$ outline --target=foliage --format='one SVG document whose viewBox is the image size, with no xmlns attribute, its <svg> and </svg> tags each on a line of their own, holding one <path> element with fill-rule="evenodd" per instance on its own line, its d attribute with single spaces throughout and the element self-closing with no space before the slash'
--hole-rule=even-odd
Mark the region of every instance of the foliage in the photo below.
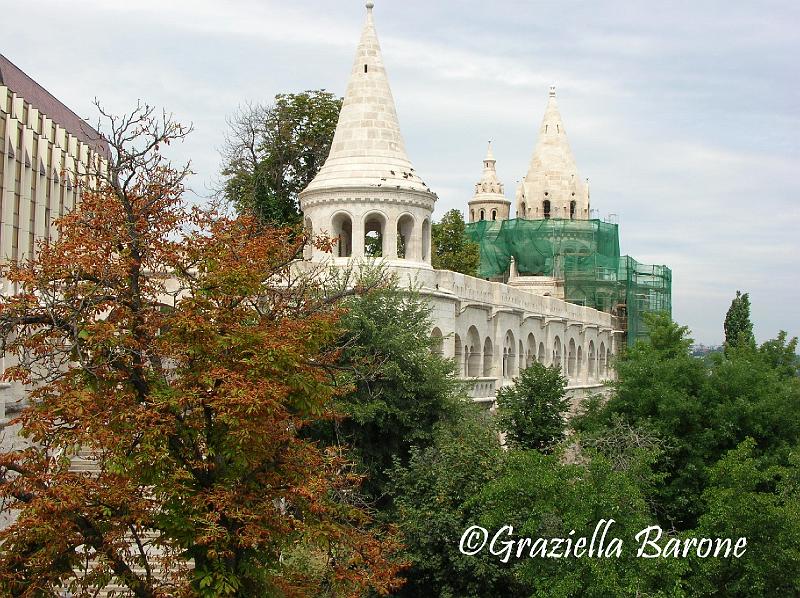
<svg viewBox="0 0 800 598">
<path fill-rule="evenodd" d="M 468 239 L 466 235 L 466 226 L 460 211 L 454 209 L 445 213 L 439 223 L 432 224 L 432 264 L 435 269 L 448 270 L 476 277 L 480 263 L 480 252 L 478 244 Z"/>
<path fill-rule="evenodd" d="M 463 393 L 452 362 L 432 351 L 430 308 L 416 292 L 400 289 L 394 280 L 387 285 L 379 286 L 369 293 L 349 298 L 343 302 L 345 312 L 340 320 L 345 333 L 340 340 L 339 366 L 350 369 L 351 390 L 337 399 L 337 407 L 344 417 L 337 423 L 335 442 L 344 442 L 353 447 L 357 458 L 367 474 L 363 489 L 375 500 L 383 496 L 387 480 L 385 471 L 397 460 L 406 464 L 412 446 L 424 447 L 432 443 L 434 426 L 457 415 Z"/>
<path fill-rule="evenodd" d="M 359 483 L 337 446 L 324 450 L 300 437 L 297 431 L 327 413 L 338 387 L 330 372 L 339 354 L 330 348 L 339 334 L 337 301 L 288 269 L 305 240 L 280 229 L 263 230 L 252 217 L 230 218 L 204 210 L 186 211 L 180 199 L 187 168 L 174 170 L 158 151 L 187 132 L 167 116 L 157 118 L 153 109 L 142 105 L 129 116 L 108 118 L 113 157 L 98 186 L 83 188 L 79 207 L 59 222 L 59 240 L 39 248 L 38 257 L 5 273 L 21 292 L 0 302 L 0 325 L 6 354 L 19 360 L 5 377 L 31 387 L 30 404 L 18 418 L 31 444 L 27 450 L 0 454 L 0 493 L 4 514 L 18 511 L 17 521 L 0 533 L 0 587 L 6 595 L 52 595 L 64 587 L 87 597 L 114 578 L 140 598 L 168 595 L 230 596 L 309 595 L 356 595 L 369 587 L 384 594 L 396 585 L 395 539 L 348 499 Z M 84 449 L 96 464 L 95 474 L 70 469 L 71 458 Z M 315 566 L 303 566 L 295 557 L 300 547 Z"/>
<path fill-rule="evenodd" d="M 650 320 L 651 343 L 636 343 L 617 363 L 617 379 L 614 395 L 603 408 L 590 412 L 575 422 L 577 429 L 598 431 L 620 418 L 634 426 L 646 426 L 666 444 L 663 456 L 656 465 L 656 471 L 665 476 L 656 493 L 657 510 L 664 523 L 684 530 L 692 528 L 705 510 L 703 492 L 709 482 L 710 468 L 728 451 L 734 448 L 748 436 L 754 438 L 759 453 L 772 464 L 785 464 L 789 451 L 800 436 L 800 380 L 788 374 L 785 364 L 792 349 L 785 342 L 785 337 L 769 343 L 757 350 L 746 344 L 729 347 L 727 354 L 717 353 L 704 360 L 688 355 L 688 331 L 662 315 Z"/>
<path fill-rule="evenodd" d="M 531 449 L 549 452 L 564 438 L 565 422 L 564 417 L 569 408 L 569 403 L 565 391 L 567 381 L 558 365 L 547 366 L 535 361 L 531 366 L 523 370 L 515 380 L 513 385 L 502 387 L 497 393 L 497 401 L 500 429 L 506 433 L 506 441 L 512 448 Z"/>
<path fill-rule="evenodd" d="M 473 496 L 477 495 L 485 484 L 496 477 L 501 467 L 502 455 L 497 432 L 486 418 L 470 409 L 456 423 L 438 427 L 432 444 L 426 448 L 413 447 L 407 466 L 396 460 L 389 477 L 389 486 L 394 505 L 393 517 L 402 533 L 405 546 L 403 556 L 412 564 L 405 574 L 407 581 L 397 595 L 412 597 L 427 597 L 433 595 L 449 598 L 460 598 L 508 595 L 517 595 L 513 590 L 515 585 L 507 569 L 489 555 L 467 556 L 456 550 L 460 536 L 473 521 L 474 509 L 466 506 Z"/>
<path fill-rule="evenodd" d="M 329 153 L 342 102 L 341 98 L 323 89 L 293 94 L 279 94 L 272 105 L 245 105 L 228 119 L 229 131 L 222 153 L 223 196 L 243 214 L 253 213 L 263 222 L 278 226 L 293 225 L 301 222 L 297 196 L 311 181 L 323 164 Z"/>
<path fill-rule="evenodd" d="M 800 594 L 800 576 L 797 565 L 800 560 L 800 511 L 797 506 L 800 502 L 800 451 L 795 447 L 786 466 L 766 466 L 763 459 L 759 458 L 755 442 L 748 438 L 736 448 L 730 451 L 711 469 L 709 487 L 703 492 L 707 510 L 700 518 L 698 528 L 687 534 L 697 537 L 747 539 L 746 552 L 741 559 L 721 558 L 694 559 L 689 580 L 696 596 L 723 595 L 745 597 L 776 596 L 791 596 Z"/>
<path fill-rule="evenodd" d="M 743 344 L 754 345 L 753 327 L 750 317 L 750 302 L 748 293 L 743 294 L 737 290 L 735 298 L 733 299 L 726 315 L 724 323 L 725 341 L 726 348 Z"/>
<path fill-rule="evenodd" d="M 617 471 L 600 455 L 592 455 L 585 465 L 564 464 L 558 456 L 529 451 L 509 451 L 502 473 L 487 484 L 468 504 L 479 513 L 478 522 L 492 534 L 507 524 L 513 527 L 513 538 L 568 538 L 574 529 L 573 537 L 586 536 L 590 538 L 598 522 L 612 518 L 614 522 L 607 535 L 623 539 L 620 558 L 581 557 L 555 558 L 529 557 L 529 547 L 518 560 L 515 553 L 509 560 L 515 580 L 525 588 L 524 595 L 545 597 L 668 596 L 683 596 L 680 574 L 686 563 L 673 560 L 652 560 L 636 558 L 633 539 L 638 532 L 653 523 L 646 501 L 636 482 L 624 472 Z"/>
</svg>

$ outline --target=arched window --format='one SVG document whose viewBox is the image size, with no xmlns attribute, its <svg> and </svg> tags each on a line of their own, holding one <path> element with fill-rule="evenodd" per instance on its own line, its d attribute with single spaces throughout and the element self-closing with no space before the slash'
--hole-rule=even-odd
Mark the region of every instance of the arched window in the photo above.
<svg viewBox="0 0 800 598">
<path fill-rule="evenodd" d="M 596 375 L 596 371 L 595 367 L 596 363 L 596 359 L 594 342 L 590 340 L 589 344 L 588 355 L 588 376 L 593 379 Z"/>
<path fill-rule="evenodd" d="M 507 378 L 512 378 L 516 373 L 516 367 L 515 356 L 516 350 L 515 339 L 512 331 L 508 330 L 506 334 L 504 345 L 504 353 L 503 376 Z"/>
<path fill-rule="evenodd" d="M 481 344 L 477 330 L 473 325 L 468 332 L 467 344 L 468 348 L 467 371 L 467 375 L 470 377 L 477 377 L 481 375 L 480 369 L 481 365 Z"/>
<path fill-rule="evenodd" d="M 481 221 L 485 220 L 485 213 L 483 209 L 481 209 L 479 215 L 480 213 L 480 219 Z"/>
<path fill-rule="evenodd" d="M 578 346 L 577 353 L 577 360 L 576 377 L 580 378 L 582 370 L 583 352 L 581 346 Z"/>
<path fill-rule="evenodd" d="M 470 221 L 472 222 L 475 220 L 474 209 L 470 210 Z"/>
<path fill-rule="evenodd" d="M 576 349 L 576 345 L 574 339 L 570 339 L 568 346 L 567 363 L 567 373 L 569 377 L 573 377 L 575 373 Z"/>
<path fill-rule="evenodd" d="M 526 367 L 530 367 L 536 359 L 536 354 L 537 346 L 535 338 L 533 333 L 529 333 L 527 341 Z"/>
<path fill-rule="evenodd" d="M 365 256 L 370 257 L 382 257 L 384 254 L 384 233 L 386 221 L 385 217 L 379 213 L 374 213 L 367 216 L 364 222 L 364 240 Z"/>
<path fill-rule="evenodd" d="M 431 353 L 437 354 L 441 356 L 444 352 L 443 343 L 443 336 L 441 331 L 437 326 L 431 331 Z"/>
<path fill-rule="evenodd" d="M 491 339 L 488 336 L 485 340 L 483 350 L 483 377 L 491 377 L 492 373 L 493 357 L 493 347 Z"/>
<path fill-rule="evenodd" d="M 561 343 L 560 339 L 557 335 L 554 340 L 553 359 L 552 357 L 553 364 L 558 366 L 559 368 L 563 368 Z"/>
<path fill-rule="evenodd" d="M 497 217 L 497 210 L 493 209 L 491 213 L 492 219 L 494 221 L 496 221 Z"/>
<path fill-rule="evenodd" d="M 544 200 L 543 203 L 543 214 L 545 219 L 549 219 L 551 216 L 551 205 L 550 200 Z"/>
<path fill-rule="evenodd" d="M 424 262 L 429 262 L 431 238 L 430 221 L 426 217 L 422 224 L 421 247 L 421 257 Z"/>
<path fill-rule="evenodd" d="M 545 362 L 546 356 L 546 349 L 544 343 L 545 342 L 540 342 L 539 344 L 537 361 L 542 364 L 546 363 Z"/>
<path fill-rule="evenodd" d="M 413 259 L 412 248 L 414 225 L 413 217 L 409 214 L 404 214 L 397 220 L 397 257 L 403 259 Z"/>
<path fill-rule="evenodd" d="M 606 350 L 604 343 L 605 342 L 601 342 L 599 350 L 598 358 L 599 362 L 599 371 L 598 373 L 600 377 L 605 377 L 607 373 Z"/>
<path fill-rule="evenodd" d="M 313 226 L 312 222 L 310 218 L 306 217 L 304 220 L 304 232 L 306 243 L 303 249 L 303 257 L 307 260 L 313 258 Z"/>
<path fill-rule="evenodd" d="M 576 210 L 576 202 L 577 201 L 573 200 L 570 203 L 570 219 L 574 219 L 575 218 Z"/>
<path fill-rule="evenodd" d="M 332 228 L 334 235 L 337 239 L 336 255 L 339 257 L 351 257 L 352 253 L 352 220 L 348 214 L 341 212 L 334 215 L 332 219 Z"/>
<path fill-rule="evenodd" d="M 526 203 L 522 202 L 520 205 L 519 213 L 517 215 L 518 218 L 523 218 L 523 219 L 527 218 L 527 210 Z"/>
</svg>

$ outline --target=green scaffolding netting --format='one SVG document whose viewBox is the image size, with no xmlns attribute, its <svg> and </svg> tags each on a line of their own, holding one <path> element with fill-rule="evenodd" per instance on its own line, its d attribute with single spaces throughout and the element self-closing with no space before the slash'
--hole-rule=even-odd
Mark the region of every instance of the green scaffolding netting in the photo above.
<svg viewBox="0 0 800 598">
<path fill-rule="evenodd" d="M 563 280 L 565 299 L 570 302 L 595 308 L 621 317 L 627 326 L 628 345 L 648 335 L 643 319 L 645 313 L 663 311 L 671 314 L 671 271 L 667 266 L 641 264 L 629 256 L 620 254 L 618 225 L 597 220 L 578 220 L 556 219 L 530 220 L 515 219 L 499 221 L 480 221 L 467 225 L 467 236 L 479 244 L 481 257 L 479 275 L 484 278 L 507 277 L 512 256 L 519 274 L 547 276 Z"/>
</svg>

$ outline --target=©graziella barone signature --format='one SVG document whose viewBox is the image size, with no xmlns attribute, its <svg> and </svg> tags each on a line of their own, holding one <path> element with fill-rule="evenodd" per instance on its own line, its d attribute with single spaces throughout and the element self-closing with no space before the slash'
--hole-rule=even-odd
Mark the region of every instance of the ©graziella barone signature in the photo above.
<svg viewBox="0 0 800 598">
<path fill-rule="evenodd" d="M 505 563 L 514 558 L 621 558 L 623 549 L 623 539 L 609 535 L 609 530 L 616 523 L 614 519 L 600 519 L 591 536 L 576 536 L 573 529 L 565 538 L 541 538 L 515 537 L 513 527 L 509 525 L 501 527 L 492 536 L 486 528 L 475 525 L 468 528 L 460 537 L 459 550 L 464 555 L 476 555 L 485 550 Z M 729 557 L 740 558 L 746 551 L 747 540 L 744 536 L 734 540 L 730 538 L 685 538 L 669 537 L 663 540 L 664 532 L 659 526 L 655 525 L 643 529 L 634 536 L 636 547 L 635 556 L 639 558 L 686 558 L 690 556 L 722 558 Z"/>
</svg>

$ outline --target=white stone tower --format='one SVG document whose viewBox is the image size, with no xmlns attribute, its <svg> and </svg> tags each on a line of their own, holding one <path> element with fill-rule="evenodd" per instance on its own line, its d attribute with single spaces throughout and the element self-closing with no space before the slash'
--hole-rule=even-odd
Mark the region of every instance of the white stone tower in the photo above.
<svg viewBox="0 0 800 598">
<path fill-rule="evenodd" d="M 491 142 L 489 142 L 487 154 L 483 162 L 483 173 L 481 179 L 475 186 L 475 193 L 469 204 L 469 222 L 484 220 L 507 220 L 510 215 L 510 201 L 504 196 L 504 186 L 497 176 L 495 159 L 492 151 Z"/>
<path fill-rule="evenodd" d="M 574 219 L 588 219 L 590 215 L 590 207 L 588 182 L 583 181 L 579 176 L 574 158 L 568 142 L 563 122 L 557 105 L 555 87 L 550 87 L 548 103 L 540 128 L 538 140 L 530 163 L 529 170 L 517 189 L 516 201 L 517 217 L 529 219 L 557 218 Z"/>
<path fill-rule="evenodd" d="M 326 234 L 338 238 L 333 259 L 342 260 L 381 256 L 386 260 L 418 267 L 430 267 L 431 218 L 436 196 L 418 176 L 407 156 L 373 20 L 373 3 L 368 1 L 366 18 L 329 156 L 316 177 L 300 195 L 300 207 L 304 215 L 306 227 L 316 234 Z M 314 249 L 311 257 L 316 260 L 330 259 L 330 255 Z"/>
</svg>

